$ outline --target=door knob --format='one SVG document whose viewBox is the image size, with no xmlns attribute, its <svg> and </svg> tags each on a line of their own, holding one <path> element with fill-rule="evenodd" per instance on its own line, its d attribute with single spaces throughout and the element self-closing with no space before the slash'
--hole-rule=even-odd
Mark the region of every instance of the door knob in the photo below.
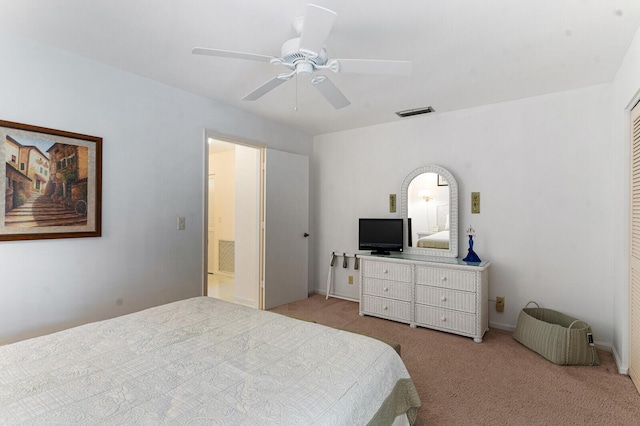
<svg viewBox="0 0 640 426">
<path fill-rule="evenodd" d="M 303 235 L 305 238 L 309 236 L 310 234 L 305 232 Z"/>
</svg>

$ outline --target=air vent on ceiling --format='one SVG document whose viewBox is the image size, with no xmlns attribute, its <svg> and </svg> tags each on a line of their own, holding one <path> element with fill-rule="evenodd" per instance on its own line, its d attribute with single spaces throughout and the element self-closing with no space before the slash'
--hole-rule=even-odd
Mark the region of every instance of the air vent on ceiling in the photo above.
<svg viewBox="0 0 640 426">
<path fill-rule="evenodd" d="M 396 112 L 396 114 L 400 117 L 406 117 L 418 115 L 423 114 L 431 113 L 435 111 L 431 106 L 427 106 L 429 107 L 425 107 L 412 109 L 401 111 Z"/>
</svg>

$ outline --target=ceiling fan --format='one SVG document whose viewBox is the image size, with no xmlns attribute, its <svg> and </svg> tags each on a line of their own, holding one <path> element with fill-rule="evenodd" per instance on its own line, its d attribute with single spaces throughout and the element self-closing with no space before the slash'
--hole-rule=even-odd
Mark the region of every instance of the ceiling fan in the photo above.
<svg viewBox="0 0 640 426">
<path fill-rule="evenodd" d="M 193 54 L 251 60 L 265 62 L 286 67 L 289 71 L 280 74 L 263 84 L 241 99 L 249 101 L 256 100 L 295 76 L 310 76 L 310 82 L 325 98 L 334 108 L 339 109 L 350 105 L 349 101 L 327 76 L 318 72 L 329 70 L 335 73 L 379 74 L 397 76 L 409 76 L 412 68 L 412 61 L 358 59 L 329 59 L 324 43 L 330 32 L 337 17 L 336 12 L 313 4 L 307 4 L 306 15 L 294 19 L 293 26 L 299 37 L 288 40 L 281 46 L 281 57 L 208 48 L 196 47 L 192 50 Z"/>
</svg>

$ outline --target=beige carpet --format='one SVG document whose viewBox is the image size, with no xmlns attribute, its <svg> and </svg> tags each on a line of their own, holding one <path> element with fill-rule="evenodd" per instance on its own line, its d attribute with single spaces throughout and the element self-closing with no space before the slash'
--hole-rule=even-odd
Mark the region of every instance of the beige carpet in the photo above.
<svg viewBox="0 0 640 426">
<path fill-rule="evenodd" d="M 599 350 L 600 367 L 561 367 L 550 362 L 516 342 L 512 337 L 512 333 L 500 330 L 489 330 L 482 344 L 475 344 L 472 339 L 422 328 L 412 329 L 408 325 L 371 317 L 359 317 L 357 303 L 316 295 L 308 299 L 279 307 L 272 310 L 290 316 L 393 340 L 401 344 L 402 358 L 417 387 L 422 403 L 415 425 L 640 425 L 640 397 L 628 376 L 618 374 L 611 354 Z"/>
</svg>

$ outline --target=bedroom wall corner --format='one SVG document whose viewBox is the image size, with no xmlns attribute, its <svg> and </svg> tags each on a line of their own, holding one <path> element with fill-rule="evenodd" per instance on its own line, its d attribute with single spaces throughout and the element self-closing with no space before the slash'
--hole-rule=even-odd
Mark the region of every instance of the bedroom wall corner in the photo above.
<svg viewBox="0 0 640 426">
<path fill-rule="evenodd" d="M 474 248 L 482 259 L 491 261 L 489 298 L 506 297 L 505 313 L 499 313 L 489 304 L 490 322 L 508 329 L 516 326 L 518 313 L 529 300 L 536 300 L 544 306 L 564 312 L 591 323 L 599 347 L 610 347 L 613 339 L 613 295 L 612 288 L 614 240 L 611 236 L 601 236 L 607 220 L 617 217 L 616 204 L 611 192 L 615 167 L 610 144 L 612 129 L 612 84 L 604 84 L 590 87 L 462 110 L 416 117 L 376 126 L 316 136 L 314 140 L 314 183 L 316 210 L 315 292 L 324 293 L 329 253 L 337 248 L 357 253 L 357 218 L 362 217 L 399 217 L 399 213 L 388 213 L 388 195 L 399 192 L 404 177 L 415 168 L 428 164 L 437 164 L 449 170 L 459 182 L 459 229 L 472 225 L 477 233 Z M 470 192 L 480 192 L 482 197 L 481 214 L 470 214 Z M 459 256 L 467 250 L 467 241 L 460 235 Z"/>
<path fill-rule="evenodd" d="M 3 69 L 0 81 L 0 117 L 5 120 L 103 137 L 103 237 L 93 238 L 0 242 L 0 265 L 3 271 L 0 305 L 0 345 L 80 324 L 140 310 L 152 306 L 202 294 L 203 266 L 204 183 L 205 175 L 202 147 L 204 128 L 258 142 L 274 148 L 309 155 L 313 138 L 296 130 L 127 72 L 5 32 L 0 32 L 0 65 Z M 186 217 L 186 230 L 178 232 L 176 222 L 178 216 Z"/>
</svg>

